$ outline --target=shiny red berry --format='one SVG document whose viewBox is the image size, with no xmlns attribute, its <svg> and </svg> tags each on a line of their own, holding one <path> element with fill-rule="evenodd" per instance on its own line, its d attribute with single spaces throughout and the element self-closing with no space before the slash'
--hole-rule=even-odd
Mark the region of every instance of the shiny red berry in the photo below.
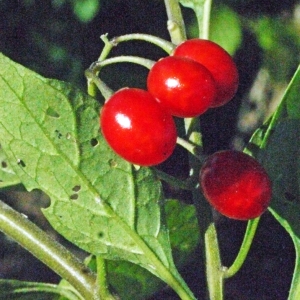
<svg viewBox="0 0 300 300">
<path fill-rule="evenodd" d="M 202 65 L 190 59 L 171 56 L 161 59 L 153 65 L 149 73 L 147 79 L 147 84 L 148 90 L 167 111 L 171 114 L 178 117 L 195 117 L 201 115 L 210 107 L 214 100 L 216 95 L 216 86 L 213 78 L 209 71 Z"/>
<path fill-rule="evenodd" d="M 217 96 L 210 107 L 217 107 L 225 104 L 233 98 L 236 93 L 238 87 L 239 77 L 237 68 L 233 60 L 229 54 L 220 46 L 212 41 L 201 39 L 192 39 L 184 42 L 179 45 L 174 51 L 173 55 L 177 57 L 186 57 L 194 60 L 206 67 L 210 71 L 214 78 L 216 83 L 217 89 Z"/>
<path fill-rule="evenodd" d="M 157 102 L 149 92 L 140 89 L 132 88 L 125 88 L 118 91 L 107 101 L 102 109 L 100 117 L 100 124 L 103 135 L 107 142 L 114 151 L 126 160 L 134 164 L 145 166 L 149 166 L 158 164 L 166 160 L 172 153 L 176 145 L 177 134 L 174 120 L 171 115 L 164 110 Z"/>
<path fill-rule="evenodd" d="M 270 202 L 272 193 L 271 184 L 269 177 L 263 167 L 252 157 L 242 152 L 226 150 L 218 152 L 208 157 L 201 169 L 200 174 L 200 183 L 204 196 L 215 209 L 222 214 L 230 218 L 240 220 L 246 220 L 255 218 L 261 215 L 267 208 Z"/>
</svg>

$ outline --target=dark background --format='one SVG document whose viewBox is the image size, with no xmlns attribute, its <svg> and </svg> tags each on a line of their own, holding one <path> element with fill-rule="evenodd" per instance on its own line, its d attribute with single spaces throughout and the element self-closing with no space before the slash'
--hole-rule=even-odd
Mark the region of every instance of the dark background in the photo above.
<svg viewBox="0 0 300 300">
<path fill-rule="evenodd" d="M 99 8 L 84 18 L 81 13 L 86 9 L 82 1 L 19 0 L 0 0 L 0 51 L 12 59 L 37 72 L 46 77 L 69 81 L 85 90 L 84 70 L 97 59 L 103 46 L 100 35 L 106 33 L 111 37 L 128 33 L 147 33 L 169 39 L 166 27 L 166 16 L 163 1 L 155 0 L 107 0 L 99 1 Z M 282 91 L 293 73 L 299 61 L 299 47 L 300 20 L 296 13 L 300 6 L 297 0 L 276 1 L 244 0 L 218 0 L 215 5 L 224 4 L 234 11 L 240 19 L 242 28 L 242 42 L 234 55 L 240 74 L 240 88 L 235 98 L 227 106 L 207 112 L 201 119 L 205 154 L 209 154 L 218 150 L 232 148 L 242 149 L 253 132 L 270 112 L 278 91 Z M 226 300 L 251 300 L 257 299 L 284 300 L 288 298 L 288 292 L 292 277 L 295 255 L 291 240 L 284 230 L 273 218 L 270 214 L 266 213 L 263 217 L 248 258 L 238 275 L 226 282 Z M 55 282 L 59 280 L 56 275 L 43 266 L 8 238 L 1 236 L 0 259 L 0 278 Z M 40 207 L 47 206 L 48 198 L 38 192 L 29 194 L 13 190 L 0 193 L 8 203 L 26 214 L 48 232 L 54 234 L 40 213 Z M 224 265 L 229 265 L 234 260 L 244 233 L 245 223 L 219 217 L 217 224 Z M 126 86 L 145 87 L 146 69 L 129 64 L 123 64 L 107 68 L 101 77 L 114 89 Z M 154 46 L 139 42 L 122 44 L 113 50 L 113 55 L 128 54 L 142 56 L 156 60 L 165 54 Z M 187 281 L 199 299 L 204 299 L 202 282 L 206 279 L 199 273 L 199 267 L 196 260 L 191 264 L 182 271 Z M 178 149 L 172 158 L 160 167 L 171 174 L 185 176 L 187 171 L 184 164 L 185 153 Z M 166 195 L 180 197 L 184 201 L 189 202 L 189 195 L 166 186 Z M 263 85 L 260 99 L 252 96 L 251 89 L 257 81 Z M 185 22 L 190 26 L 195 20 L 191 10 L 184 9 Z M 167 290 L 152 299 L 176 299 L 175 295 Z M 259 75 L 261 70 L 267 70 L 268 78 L 267 85 L 260 81 Z M 264 43 L 264 38 L 269 31 L 272 39 L 270 46 Z M 253 25 L 256 21 L 266 25 L 258 29 Z M 75 2 L 82 2 L 79 10 Z"/>
</svg>

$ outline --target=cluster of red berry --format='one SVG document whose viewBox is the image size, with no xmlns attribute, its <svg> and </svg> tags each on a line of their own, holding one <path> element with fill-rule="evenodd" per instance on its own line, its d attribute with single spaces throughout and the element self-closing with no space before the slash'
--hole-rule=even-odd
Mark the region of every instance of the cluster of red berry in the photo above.
<svg viewBox="0 0 300 300">
<path fill-rule="evenodd" d="M 190 39 L 176 47 L 172 55 L 161 59 L 153 65 L 148 75 L 147 82 L 148 91 L 134 88 L 124 88 L 116 92 L 105 104 L 101 113 L 101 129 L 106 140 L 113 150 L 126 160 L 134 164 L 145 166 L 155 165 L 164 161 L 172 154 L 176 144 L 177 134 L 173 116 L 185 118 L 199 116 L 210 108 L 223 105 L 233 98 L 238 86 L 238 71 L 230 55 L 221 47 L 212 41 L 200 39 Z"/>
<path fill-rule="evenodd" d="M 198 39 L 193 39 L 184 42 L 176 47 L 171 56 L 163 58 L 156 62 L 150 70 L 147 79 L 147 91 L 135 88 L 124 88 L 116 92 L 105 104 L 101 112 L 100 123 L 104 137 L 113 150 L 126 160 L 134 164 L 145 166 L 155 165 L 164 161 L 172 154 L 176 144 L 177 132 L 173 116 L 185 118 L 196 117 L 202 114 L 210 108 L 218 107 L 225 104 L 232 99 L 238 89 L 238 72 L 236 66 L 231 57 L 225 50 L 215 43 L 208 40 Z M 231 218 L 243 220 L 251 219 L 260 216 L 267 208 L 271 198 L 271 185 L 268 175 L 260 164 L 253 158 L 243 153 L 235 151 L 222 151 L 214 154 L 208 158 L 202 167 L 200 174 L 200 184 L 204 195 L 213 207 L 221 213 Z"/>
</svg>

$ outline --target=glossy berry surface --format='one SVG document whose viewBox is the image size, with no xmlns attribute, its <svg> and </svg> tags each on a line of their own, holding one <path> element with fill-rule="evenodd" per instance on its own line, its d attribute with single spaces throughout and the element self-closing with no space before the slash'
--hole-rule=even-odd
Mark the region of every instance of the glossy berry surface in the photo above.
<svg viewBox="0 0 300 300">
<path fill-rule="evenodd" d="M 178 117 L 195 117 L 201 115 L 210 107 L 216 96 L 216 86 L 213 78 L 209 71 L 200 64 L 190 59 L 171 56 L 161 59 L 153 65 L 149 73 L 147 79 L 147 86 L 148 90 L 167 111 L 171 114 Z"/>
<path fill-rule="evenodd" d="M 270 179 L 262 166 L 253 158 L 241 152 L 228 150 L 217 152 L 209 157 L 201 168 L 200 175 L 200 184 L 204 195 L 211 205 L 220 213 L 230 218 L 240 220 L 247 220 L 255 218 L 261 215 L 267 208 L 270 202 L 272 192 Z"/>
<path fill-rule="evenodd" d="M 179 57 L 186 57 L 194 60 L 203 65 L 210 71 L 214 78 L 217 86 L 217 96 L 211 107 L 216 107 L 221 106 L 225 104 L 233 98 L 236 92 L 238 87 L 239 77 L 237 68 L 233 60 L 229 54 L 221 47 L 217 44 L 211 41 L 202 39 L 192 39 L 184 42 L 179 45 L 174 51 L 173 55 Z"/>
<path fill-rule="evenodd" d="M 116 92 L 105 104 L 102 109 L 100 116 L 100 125 L 103 135 L 107 142 L 114 151 L 126 160 L 134 164 L 145 166 L 149 166 L 158 164 L 166 160 L 172 153 L 176 145 L 177 134 L 174 120 L 170 114 L 166 112 L 148 92 L 140 89 L 132 88 L 125 88 Z"/>
</svg>

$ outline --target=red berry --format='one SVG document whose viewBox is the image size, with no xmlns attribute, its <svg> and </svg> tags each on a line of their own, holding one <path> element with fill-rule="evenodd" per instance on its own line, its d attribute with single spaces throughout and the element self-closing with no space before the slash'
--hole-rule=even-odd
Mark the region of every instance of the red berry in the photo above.
<svg viewBox="0 0 300 300">
<path fill-rule="evenodd" d="M 177 134 L 174 120 L 171 115 L 164 110 L 157 102 L 149 92 L 140 89 L 132 88 L 125 88 L 118 91 L 107 101 L 102 109 L 100 117 L 100 122 L 103 135 L 107 142 L 114 151 L 126 160 L 134 164 L 145 166 L 149 166 L 158 164 L 166 160 L 172 153 L 176 145 Z"/>
<path fill-rule="evenodd" d="M 202 39 L 192 39 L 184 42 L 179 45 L 174 51 L 173 55 L 179 57 L 186 57 L 194 60 L 203 65 L 210 71 L 214 78 L 216 83 L 217 89 L 217 96 L 211 106 L 212 107 L 216 107 L 221 106 L 225 104 L 232 99 L 235 94 L 237 90 L 238 86 L 239 77 L 237 68 L 233 60 L 229 54 L 221 47 L 217 44 L 211 41 Z"/>
<path fill-rule="evenodd" d="M 200 171 L 200 183 L 204 196 L 217 211 L 226 216 L 233 219 L 246 220 L 255 218 L 261 215 L 267 208 L 270 202 L 272 192 L 270 179 L 262 166 L 252 157 L 242 152 L 226 150 L 218 152 L 210 156 L 205 162 Z"/>
<path fill-rule="evenodd" d="M 155 63 L 148 74 L 147 85 L 149 91 L 157 100 L 167 110 L 173 115 L 179 117 L 195 117 L 204 113 L 211 105 L 215 98 L 216 92 L 216 88 L 214 80 L 212 76 L 208 70 L 200 64 L 190 59 L 171 56 L 160 59 L 157 63 Z"/>
</svg>

